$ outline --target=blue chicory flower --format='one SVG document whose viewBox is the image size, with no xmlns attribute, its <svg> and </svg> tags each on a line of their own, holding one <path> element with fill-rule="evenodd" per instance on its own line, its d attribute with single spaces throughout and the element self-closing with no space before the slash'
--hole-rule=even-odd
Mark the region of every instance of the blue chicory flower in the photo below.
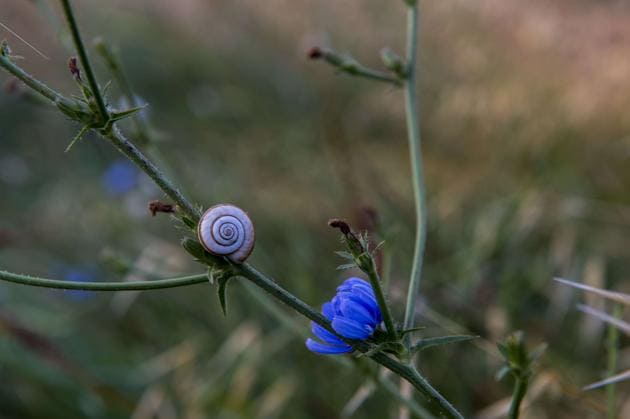
<svg viewBox="0 0 630 419">
<path fill-rule="evenodd" d="M 105 190 L 111 195 L 115 196 L 124 194 L 134 188 L 137 184 L 139 171 L 132 163 L 124 159 L 118 159 L 109 166 L 103 175 L 102 179 Z"/>
<path fill-rule="evenodd" d="M 80 282 L 95 282 L 95 274 L 94 269 L 86 268 L 71 267 L 66 269 L 62 279 L 67 281 Z M 94 294 L 93 292 L 80 290 L 65 290 L 64 294 L 68 296 L 68 298 L 76 301 L 82 301 L 91 298 Z"/>
<path fill-rule="evenodd" d="M 382 316 L 372 287 L 367 281 L 355 277 L 351 277 L 343 282 L 337 289 L 337 293 L 332 300 L 323 304 L 322 313 L 327 319 L 331 321 L 332 327 L 338 334 L 346 338 L 356 340 L 365 340 L 371 336 L 382 321 Z M 346 343 L 316 323 L 312 322 L 311 327 L 312 332 L 321 342 L 310 338 L 306 340 L 306 346 L 310 351 L 321 354 L 340 354 L 353 352 L 352 346 Z"/>
</svg>

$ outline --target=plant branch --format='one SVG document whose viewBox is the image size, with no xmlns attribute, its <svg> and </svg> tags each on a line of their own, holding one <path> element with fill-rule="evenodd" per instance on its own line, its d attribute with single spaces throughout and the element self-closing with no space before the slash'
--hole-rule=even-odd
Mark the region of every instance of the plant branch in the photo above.
<svg viewBox="0 0 630 419">
<path fill-rule="evenodd" d="M 199 211 L 160 170 L 157 166 L 150 161 L 132 142 L 127 139 L 116 125 L 113 125 L 112 129 L 105 133 L 98 131 L 104 138 L 112 142 L 118 150 L 133 162 L 155 182 L 163 191 L 166 195 L 176 202 L 183 212 L 195 223 L 197 223 L 201 215 Z"/>
<path fill-rule="evenodd" d="M 109 121 L 109 115 L 104 100 L 93 71 L 76 22 L 69 0 L 61 0 L 62 6 L 73 40 L 76 49 L 80 60 L 87 77 L 89 85 L 96 102 L 102 120 L 103 126 Z"/>
<path fill-rule="evenodd" d="M 400 87 L 402 84 L 400 79 L 387 73 L 372 69 L 365 66 L 349 55 L 339 53 L 329 48 L 324 48 L 314 47 L 309 52 L 308 56 L 312 59 L 322 59 L 334 67 L 345 73 L 381 82 L 385 82 Z"/>
<path fill-rule="evenodd" d="M 7 46 L 3 46 L 0 52 L 0 66 L 7 72 L 17 78 L 29 87 L 51 101 L 55 104 L 66 102 L 70 103 L 70 101 L 54 90 L 43 83 L 14 63 L 6 51 Z"/>
<path fill-rule="evenodd" d="M 338 334 L 332 327 L 330 321 L 307 304 L 281 287 L 270 278 L 258 271 L 249 264 L 245 263 L 241 265 L 234 265 L 235 272 L 245 277 L 274 297 L 309 319 L 313 321 L 349 344 L 353 345 L 355 349 L 363 353 L 367 352 L 371 349 L 366 343 L 349 340 Z M 461 414 L 423 377 L 411 366 L 405 365 L 381 352 L 369 356 L 371 359 L 408 381 L 431 402 L 436 404 L 441 412 L 448 418 L 462 418 Z"/>
<path fill-rule="evenodd" d="M 18 274 L 0 270 L 0 280 L 31 286 L 71 290 L 98 291 L 121 291 L 144 290 L 150 290 L 179 287 L 208 282 L 207 274 L 202 274 L 150 281 L 124 282 L 79 282 L 50 279 Z"/>
<path fill-rule="evenodd" d="M 416 215 L 416 223 L 415 244 L 411 275 L 407 293 L 407 297 L 403 329 L 409 329 L 413 327 L 416 301 L 422 273 L 424 250 L 426 241 L 427 223 L 425 196 L 425 188 L 423 174 L 423 166 L 418 103 L 416 91 L 416 64 L 418 29 L 418 6 L 415 1 L 408 4 L 407 19 L 407 77 L 405 81 L 405 104 L 409 146 L 410 152 Z"/>
</svg>

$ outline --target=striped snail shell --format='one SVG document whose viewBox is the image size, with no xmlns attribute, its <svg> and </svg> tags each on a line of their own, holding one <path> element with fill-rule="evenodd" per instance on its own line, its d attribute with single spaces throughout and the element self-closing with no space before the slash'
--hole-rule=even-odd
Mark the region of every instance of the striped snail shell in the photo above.
<svg viewBox="0 0 630 419">
<path fill-rule="evenodd" d="M 237 207 L 229 204 L 218 204 L 208 209 L 202 216 L 197 228 L 198 239 L 205 249 L 212 254 L 220 256 L 224 256 L 235 262 L 239 263 L 244 261 L 249 256 L 253 249 L 255 241 L 255 234 L 253 224 L 248 216 L 244 211 Z"/>
</svg>

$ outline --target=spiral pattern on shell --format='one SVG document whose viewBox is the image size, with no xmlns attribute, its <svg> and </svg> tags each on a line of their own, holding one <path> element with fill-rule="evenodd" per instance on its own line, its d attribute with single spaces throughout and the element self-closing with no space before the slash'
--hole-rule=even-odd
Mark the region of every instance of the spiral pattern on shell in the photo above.
<svg viewBox="0 0 630 419">
<path fill-rule="evenodd" d="M 198 237 L 200 242 L 207 251 L 215 255 L 228 257 L 231 260 L 238 263 L 243 262 L 251 253 L 253 249 L 255 241 L 255 234 L 253 224 L 248 216 L 244 211 L 237 207 L 229 204 L 219 204 L 208 209 L 203 215 L 198 225 Z"/>
</svg>

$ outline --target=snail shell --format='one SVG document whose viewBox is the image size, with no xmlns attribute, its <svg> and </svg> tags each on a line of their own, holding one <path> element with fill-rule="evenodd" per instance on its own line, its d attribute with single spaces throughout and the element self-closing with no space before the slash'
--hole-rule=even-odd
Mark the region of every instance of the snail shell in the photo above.
<svg viewBox="0 0 630 419">
<path fill-rule="evenodd" d="M 207 251 L 215 255 L 224 256 L 237 263 L 243 262 L 251 253 L 253 249 L 255 241 L 255 234 L 253 224 L 248 216 L 244 211 L 237 207 L 229 204 L 219 204 L 208 209 L 202 216 L 197 229 L 198 238 L 200 242 Z"/>
</svg>

